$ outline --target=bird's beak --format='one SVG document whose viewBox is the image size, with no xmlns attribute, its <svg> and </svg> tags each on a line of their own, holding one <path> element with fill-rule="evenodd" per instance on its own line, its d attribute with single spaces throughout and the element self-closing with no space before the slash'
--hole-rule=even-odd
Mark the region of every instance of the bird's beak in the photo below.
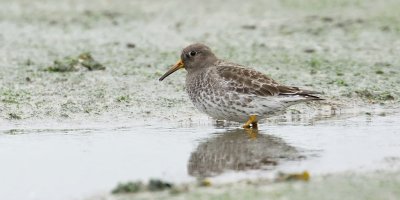
<svg viewBox="0 0 400 200">
<path fill-rule="evenodd" d="M 159 80 L 160 81 L 161 81 L 171 74 L 178 70 L 185 67 L 184 66 L 184 65 L 181 59 L 177 62 L 177 63 L 170 68 Z"/>
</svg>

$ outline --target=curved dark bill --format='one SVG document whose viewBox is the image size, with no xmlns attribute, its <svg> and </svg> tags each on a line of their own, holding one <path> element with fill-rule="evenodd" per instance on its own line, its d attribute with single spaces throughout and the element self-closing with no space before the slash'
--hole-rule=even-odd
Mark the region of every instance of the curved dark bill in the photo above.
<svg viewBox="0 0 400 200">
<path fill-rule="evenodd" d="M 163 77 L 160 77 L 159 81 L 161 81 L 171 74 L 178 70 L 182 68 L 184 68 L 184 64 L 183 64 L 182 60 L 179 60 L 176 64 L 169 69 L 164 75 L 161 76 Z"/>
</svg>

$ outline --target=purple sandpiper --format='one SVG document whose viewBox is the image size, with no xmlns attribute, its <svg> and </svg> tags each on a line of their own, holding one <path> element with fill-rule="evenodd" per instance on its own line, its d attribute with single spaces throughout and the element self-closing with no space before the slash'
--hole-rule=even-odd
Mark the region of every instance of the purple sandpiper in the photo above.
<svg viewBox="0 0 400 200">
<path fill-rule="evenodd" d="M 260 72 L 245 67 L 241 65 L 221 60 L 217 58 L 208 46 L 199 43 L 195 43 L 184 48 L 181 54 L 181 59 L 159 79 L 161 81 L 171 74 L 180 69 L 184 68 L 188 72 L 186 76 L 186 90 L 195 107 L 199 110 L 218 120 L 225 120 L 245 123 L 242 128 L 257 128 L 258 121 L 267 117 L 283 111 L 288 107 L 297 103 L 315 100 L 323 100 L 314 94 L 318 94 L 318 92 L 303 90 L 297 87 L 286 86 L 279 83 Z"/>
</svg>

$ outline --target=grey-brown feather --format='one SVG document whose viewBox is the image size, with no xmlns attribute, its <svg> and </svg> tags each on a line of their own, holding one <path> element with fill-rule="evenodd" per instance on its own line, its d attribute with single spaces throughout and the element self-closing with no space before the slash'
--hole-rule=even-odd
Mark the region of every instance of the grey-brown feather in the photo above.
<svg viewBox="0 0 400 200">
<path fill-rule="evenodd" d="M 323 100 L 314 94 L 321 94 L 318 92 L 307 90 L 303 90 L 297 87 L 286 86 L 280 84 L 271 78 L 267 76 L 260 72 L 250 69 L 244 67 L 237 64 L 225 62 L 221 60 L 215 63 L 218 75 L 224 80 L 228 82 L 229 87 L 228 89 L 239 93 L 246 94 L 252 94 L 260 96 L 299 96 L 303 96 L 305 100 Z"/>
</svg>

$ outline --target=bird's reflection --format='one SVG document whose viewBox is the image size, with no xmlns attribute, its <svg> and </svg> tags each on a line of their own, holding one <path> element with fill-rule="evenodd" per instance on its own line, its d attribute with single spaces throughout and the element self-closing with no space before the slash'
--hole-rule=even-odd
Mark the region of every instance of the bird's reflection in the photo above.
<svg viewBox="0 0 400 200">
<path fill-rule="evenodd" d="M 189 175 L 196 177 L 206 177 L 215 176 L 227 170 L 235 170 L 237 171 L 253 169 L 268 169 L 268 167 L 275 166 L 282 160 L 292 160 L 300 158 L 300 153 L 293 147 L 284 142 L 283 140 L 274 136 L 259 133 L 258 130 L 248 129 L 234 129 L 221 133 L 217 133 L 217 137 L 212 137 L 201 143 L 199 145 L 193 153 L 192 151 L 188 164 L 188 169 Z"/>
</svg>

